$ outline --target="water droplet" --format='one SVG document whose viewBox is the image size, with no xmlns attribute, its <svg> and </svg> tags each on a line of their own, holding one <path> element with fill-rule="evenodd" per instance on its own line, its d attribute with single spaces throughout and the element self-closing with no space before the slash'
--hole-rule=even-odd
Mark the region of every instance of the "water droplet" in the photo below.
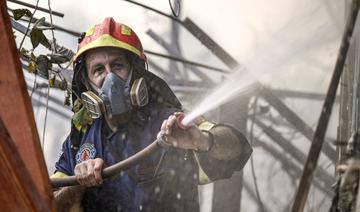
<svg viewBox="0 0 360 212">
<path fill-rule="evenodd" d="M 161 187 L 157 186 L 155 188 L 155 192 L 154 190 L 155 194 L 156 194 L 160 192 L 160 188 Z"/>
<path fill-rule="evenodd" d="M 139 205 L 139 210 L 142 211 L 143 207 L 142 205 Z"/>
<path fill-rule="evenodd" d="M 179 199 L 180 201 L 181 197 L 181 193 L 177 193 L 177 199 Z"/>
<path fill-rule="evenodd" d="M 126 133 L 122 133 L 121 136 L 121 140 L 125 140 L 126 138 Z"/>
<path fill-rule="evenodd" d="M 173 176 L 175 175 L 175 170 L 173 169 L 170 170 L 170 175 Z"/>
</svg>

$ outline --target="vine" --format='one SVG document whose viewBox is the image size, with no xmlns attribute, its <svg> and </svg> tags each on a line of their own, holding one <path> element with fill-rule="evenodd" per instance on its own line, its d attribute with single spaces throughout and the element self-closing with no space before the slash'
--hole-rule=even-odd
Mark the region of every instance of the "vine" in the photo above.
<svg viewBox="0 0 360 212">
<path fill-rule="evenodd" d="M 31 99 L 37 87 L 37 83 L 36 80 L 38 76 L 47 80 L 48 82 L 45 117 L 42 138 L 42 146 L 44 149 L 45 133 L 48 110 L 48 104 L 51 87 L 59 88 L 65 92 L 64 106 L 70 106 L 71 102 L 70 100 L 72 91 L 66 79 L 58 69 L 54 68 L 56 65 L 62 70 L 67 69 L 71 64 L 71 55 L 67 54 L 68 52 L 64 51 L 65 48 L 58 46 L 55 39 L 52 15 L 52 11 L 50 5 L 50 0 L 48 0 L 48 5 L 50 17 L 50 25 L 45 25 L 45 17 L 37 19 L 34 16 L 37 10 L 38 10 L 39 0 L 37 0 L 36 5 L 34 8 L 33 12 L 25 8 L 15 9 L 13 10 L 9 9 L 12 13 L 12 18 L 16 21 L 27 21 L 28 23 L 26 29 L 19 30 L 15 27 L 13 27 L 24 34 L 18 47 L 20 56 L 23 61 L 27 62 L 26 68 L 30 74 L 34 74 L 34 84 L 30 94 Z M 43 46 L 50 51 L 49 52 L 36 55 L 35 51 L 39 46 Z M 23 45 L 26 38 L 29 36 L 32 47 L 31 49 L 26 49 Z M 48 39 L 44 32 L 47 30 L 51 30 L 52 39 Z M 64 69 L 62 64 L 66 64 Z M 26 27 L 21 25 L 24 29 Z M 15 32 L 14 35 L 16 37 Z"/>
</svg>

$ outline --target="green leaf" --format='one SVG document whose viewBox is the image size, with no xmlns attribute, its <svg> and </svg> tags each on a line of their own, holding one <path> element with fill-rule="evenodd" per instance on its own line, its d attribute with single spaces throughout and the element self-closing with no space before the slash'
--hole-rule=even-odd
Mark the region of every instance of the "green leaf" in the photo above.
<svg viewBox="0 0 360 212">
<path fill-rule="evenodd" d="M 36 28 L 41 29 L 38 27 L 44 25 L 45 21 L 45 17 L 41 17 L 43 18 L 38 19 L 34 24 L 33 28 Z"/>
<path fill-rule="evenodd" d="M 32 53 L 30 55 L 30 59 L 34 61 L 36 61 L 37 60 L 36 56 Z"/>
<path fill-rule="evenodd" d="M 66 106 L 70 106 L 70 96 L 66 96 L 64 102 L 65 107 Z"/>
<path fill-rule="evenodd" d="M 67 90 L 65 96 L 64 105 L 66 106 L 70 106 L 70 102 L 71 94 L 70 90 Z"/>
<path fill-rule="evenodd" d="M 78 97 L 75 101 L 73 108 L 73 110 L 75 113 L 79 111 L 81 108 L 83 104 L 81 99 L 79 98 Z"/>
<path fill-rule="evenodd" d="M 19 20 L 20 19 L 24 16 L 31 17 L 32 15 L 32 13 L 27 9 L 16 9 L 12 11 L 13 15 L 15 20 Z"/>
<path fill-rule="evenodd" d="M 49 55 L 50 57 L 50 62 L 53 63 L 59 64 L 64 63 L 69 61 L 71 60 L 67 57 L 63 55 L 59 54 L 51 54 Z"/>
<path fill-rule="evenodd" d="M 29 58 L 29 54 L 28 56 L 29 52 L 29 51 L 22 47 L 20 51 L 20 54 L 22 57 Z"/>
<path fill-rule="evenodd" d="M 88 128 L 92 123 L 93 121 L 88 112 L 86 108 L 87 107 L 82 107 L 78 112 L 74 114 L 72 118 L 72 122 L 77 130 L 82 132 L 85 133 Z"/>
<path fill-rule="evenodd" d="M 29 73 L 36 73 L 37 65 L 35 61 L 30 61 L 28 65 L 28 69 Z"/>
<path fill-rule="evenodd" d="M 50 49 L 51 47 L 51 46 L 48 40 L 44 34 L 43 31 L 37 28 L 33 28 L 30 34 L 31 42 L 33 46 L 34 50 L 39 44 L 39 43 L 46 47 L 46 48 Z"/>
<path fill-rule="evenodd" d="M 48 58 L 46 57 L 48 56 L 43 55 L 39 55 L 37 58 L 36 62 L 38 71 L 39 71 L 39 74 L 47 79 L 49 79 L 49 74 L 48 71 L 50 66 L 51 68 L 51 64 Z"/>
<path fill-rule="evenodd" d="M 59 87 L 61 90 L 66 90 L 67 89 L 67 85 L 68 85 L 66 80 L 64 79 L 60 82 Z"/>
<path fill-rule="evenodd" d="M 56 75 L 53 76 L 53 77 L 48 80 L 49 86 L 52 87 L 54 86 L 56 78 Z"/>
</svg>

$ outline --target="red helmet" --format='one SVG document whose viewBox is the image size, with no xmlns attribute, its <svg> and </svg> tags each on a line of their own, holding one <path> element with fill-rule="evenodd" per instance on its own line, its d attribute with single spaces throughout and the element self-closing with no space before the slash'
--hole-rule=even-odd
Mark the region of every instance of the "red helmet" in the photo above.
<svg viewBox="0 0 360 212">
<path fill-rule="evenodd" d="M 90 28 L 79 43 L 77 51 L 74 58 L 74 75 L 72 83 L 72 89 L 76 95 L 72 95 L 73 104 L 77 97 L 81 95 L 81 93 L 87 90 L 87 88 L 84 83 L 82 76 L 83 71 L 78 71 L 84 69 L 84 61 L 80 56 L 88 50 L 103 47 L 113 47 L 126 50 L 136 55 L 139 59 L 138 63 L 139 69 L 133 68 L 149 83 L 149 91 L 153 94 L 151 98 L 153 99 L 157 96 L 161 97 L 161 100 L 151 100 L 154 101 L 159 101 L 163 104 L 169 104 L 181 109 L 181 104 L 169 87 L 166 82 L 154 74 L 148 71 L 145 67 L 146 59 L 142 45 L 138 37 L 132 29 L 126 25 L 115 22 L 113 18 L 108 17 L 101 23 Z M 156 93 L 160 94 L 155 95 Z"/>
<path fill-rule="evenodd" d="M 75 63 L 79 56 L 88 50 L 100 47 L 112 47 L 124 49 L 129 51 L 133 53 L 138 56 L 142 59 L 145 59 L 143 48 L 141 42 L 135 32 L 131 28 L 126 25 L 121 23 L 115 22 L 113 18 L 107 17 L 103 22 L 92 27 L 88 29 L 86 33 L 84 38 L 80 42 L 74 59 Z"/>
</svg>

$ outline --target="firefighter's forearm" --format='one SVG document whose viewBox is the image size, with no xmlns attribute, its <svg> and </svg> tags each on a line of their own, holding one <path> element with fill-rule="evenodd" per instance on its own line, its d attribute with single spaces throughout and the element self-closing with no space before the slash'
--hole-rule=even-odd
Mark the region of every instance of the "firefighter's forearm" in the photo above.
<svg viewBox="0 0 360 212">
<path fill-rule="evenodd" d="M 208 154 L 214 158 L 221 160 L 231 160 L 238 157 L 245 152 L 249 152 L 248 149 L 252 147 L 243 144 L 248 144 L 244 136 L 240 136 L 233 131 L 235 130 L 226 126 L 220 125 L 216 126 L 208 131 L 212 134 L 206 136 L 211 140 L 210 142 L 212 146 Z"/>
<path fill-rule="evenodd" d="M 59 190 L 54 192 L 54 195 L 58 211 L 60 212 L 64 211 L 71 211 L 75 208 L 77 207 L 81 207 L 81 203 L 82 197 L 86 189 L 85 187 L 81 186 L 70 186 L 68 187 L 64 187 Z"/>
</svg>

